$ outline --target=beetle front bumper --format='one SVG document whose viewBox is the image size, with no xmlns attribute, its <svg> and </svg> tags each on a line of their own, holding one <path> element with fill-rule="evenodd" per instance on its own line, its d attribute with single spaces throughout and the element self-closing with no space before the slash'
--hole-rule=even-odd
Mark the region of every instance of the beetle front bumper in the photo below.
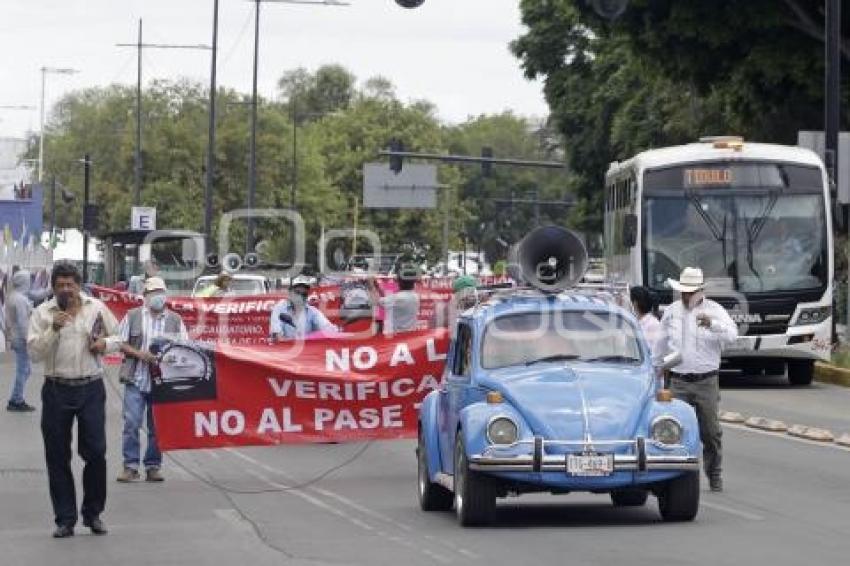
<svg viewBox="0 0 850 566">
<path fill-rule="evenodd" d="M 639 437 L 634 440 L 585 442 L 545 440 L 536 436 L 533 440 L 519 441 L 511 445 L 503 446 L 491 445 L 482 454 L 470 455 L 468 458 L 470 469 L 478 471 L 505 472 L 535 472 L 566 471 L 567 453 L 546 454 L 546 447 L 560 447 L 574 454 L 587 453 L 606 453 L 604 448 L 621 447 L 631 447 L 630 453 L 613 453 L 613 471 L 699 471 L 699 456 L 688 454 L 684 445 L 666 445 Z M 525 444 L 531 448 L 530 453 L 516 453 L 517 449 L 522 449 Z M 647 451 L 647 445 L 657 450 Z"/>
</svg>

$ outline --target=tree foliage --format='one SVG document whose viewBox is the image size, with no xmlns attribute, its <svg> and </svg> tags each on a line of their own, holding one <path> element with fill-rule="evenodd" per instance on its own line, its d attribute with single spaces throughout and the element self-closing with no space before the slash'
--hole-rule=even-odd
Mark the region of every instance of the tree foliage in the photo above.
<svg viewBox="0 0 850 566">
<path fill-rule="evenodd" d="M 823 87 L 823 4 L 788 0 L 718 1 L 682 0 L 631 0 L 622 15 L 611 23 L 595 12 L 591 3 L 583 0 L 522 0 L 521 13 L 527 31 L 511 45 L 528 78 L 543 78 L 553 121 L 564 136 L 567 159 L 577 175 L 577 190 L 583 202 L 576 219 L 587 228 L 601 227 L 601 186 L 608 163 L 648 148 L 694 141 L 701 135 L 736 133 L 754 140 L 794 144 L 799 129 L 822 129 Z M 847 87 L 850 65 L 850 43 L 843 41 L 845 100 L 850 100 Z M 843 30 L 850 26 L 850 13 L 845 9 Z"/>
<path fill-rule="evenodd" d="M 498 205 L 493 199 L 539 191 L 541 198 L 563 199 L 569 181 L 565 174 L 496 167 L 492 176 L 484 179 L 479 166 L 441 166 L 440 182 L 449 188 L 441 191 L 438 210 L 369 210 L 362 207 L 363 164 L 378 160 L 377 153 L 393 138 L 402 139 L 410 150 L 479 154 L 483 145 L 492 146 L 497 156 L 534 159 L 557 158 L 551 132 L 511 114 L 481 116 L 459 125 L 446 125 L 437 120 L 435 107 L 426 101 L 404 103 L 396 98 L 392 83 L 383 77 L 370 78 L 359 89 L 354 75 L 340 66 L 325 66 L 312 73 L 303 69 L 286 72 L 279 82 L 279 99 L 258 101 L 257 207 L 286 209 L 293 200 L 306 225 L 308 262 L 316 263 L 316 251 L 322 229 L 352 228 L 357 223 L 359 229 L 377 232 L 385 251 L 397 251 L 406 246 L 429 247 L 432 261 L 441 248 L 446 204 L 449 208 L 449 244 L 455 250 L 466 234 L 470 246 L 480 245 L 504 256 L 504 249 L 490 245 L 498 239 L 514 242 L 533 222 L 533 211 L 527 206 Z M 101 204 L 101 230 L 127 229 L 132 204 L 135 137 L 135 90 L 122 85 L 72 92 L 56 106 L 46 130 L 46 179 L 53 177 L 78 195 L 76 203 L 59 205 L 60 226 L 80 226 L 83 172 L 79 159 L 87 152 L 93 158 L 92 201 Z M 159 81 L 144 89 L 142 103 L 143 180 L 140 204 L 157 207 L 159 228 L 202 230 L 208 124 L 208 93 L 199 83 Z M 220 89 L 217 95 L 217 125 L 213 208 L 216 221 L 224 212 L 245 207 L 247 196 L 251 98 L 234 90 Z M 257 236 L 270 260 L 288 261 L 292 249 L 290 228 L 285 222 L 257 220 Z M 238 252 L 244 249 L 244 225 L 236 225 L 230 247 Z M 541 210 L 543 221 L 565 222 L 566 210 Z"/>
</svg>

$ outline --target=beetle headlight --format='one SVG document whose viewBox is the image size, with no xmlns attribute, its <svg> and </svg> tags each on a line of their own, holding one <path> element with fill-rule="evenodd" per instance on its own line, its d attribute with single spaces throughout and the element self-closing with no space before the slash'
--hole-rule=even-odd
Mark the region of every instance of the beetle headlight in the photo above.
<svg viewBox="0 0 850 566">
<path fill-rule="evenodd" d="M 515 422 L 511 419 L 507 417 L 501 416 L 491 420 L 487 427 L 487 438 L 490 443 L 504 445 L 513 444 L 518 439 L 518 428 Z"/>
<path fill-rule="evenodd" d="M 651 436 L 654 440 L 663 444 L 670 445 L 678 444 L 681 442 L 683 429 L 680 423 L 672 417 L 659 417 L 654 420 L 651 425 Z"/>
</svg>

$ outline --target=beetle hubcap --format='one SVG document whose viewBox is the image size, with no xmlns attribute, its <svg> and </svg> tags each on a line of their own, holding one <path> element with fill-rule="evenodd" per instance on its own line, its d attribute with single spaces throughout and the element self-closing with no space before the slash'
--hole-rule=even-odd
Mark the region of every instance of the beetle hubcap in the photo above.
<svg viewBox="0 0 850 566">
<path fill-rule="evenodd" d="M 464 469 L 464 457 L 460 448 L 458 447 L 456 460 L 455 479 L 455 505 L 457 513 L 460 514 L 463 512 L 463 504 L 464 500 L 463 491 L 465 470 Z"/>
<path fill-rule="evenodd" d="M 427 468 L 425 460 L 424 448 L 420 445 L 419 449 L 418 460 L 418 484 L 420 496 L 424 496 L 426 488 L 427 474 Z"/>
</svg>

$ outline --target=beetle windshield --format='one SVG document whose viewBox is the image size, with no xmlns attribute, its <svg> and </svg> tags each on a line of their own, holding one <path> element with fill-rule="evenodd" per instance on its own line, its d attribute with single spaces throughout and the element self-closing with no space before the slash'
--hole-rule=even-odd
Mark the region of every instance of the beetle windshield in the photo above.
<svg viewBox="0 0 850 566">
<path fill-rule="evenodd" d="M 508 366 L 569 360 L 635 364 L 643 361 L 637 331 L 631 323 L 618 314 L 586 311 L 556 311 L 552 312 L 536 312 L 505 315 L 490 322 L 486 328 L 482 345 L 482 368 L 494 369 Z"/>
</svg>

